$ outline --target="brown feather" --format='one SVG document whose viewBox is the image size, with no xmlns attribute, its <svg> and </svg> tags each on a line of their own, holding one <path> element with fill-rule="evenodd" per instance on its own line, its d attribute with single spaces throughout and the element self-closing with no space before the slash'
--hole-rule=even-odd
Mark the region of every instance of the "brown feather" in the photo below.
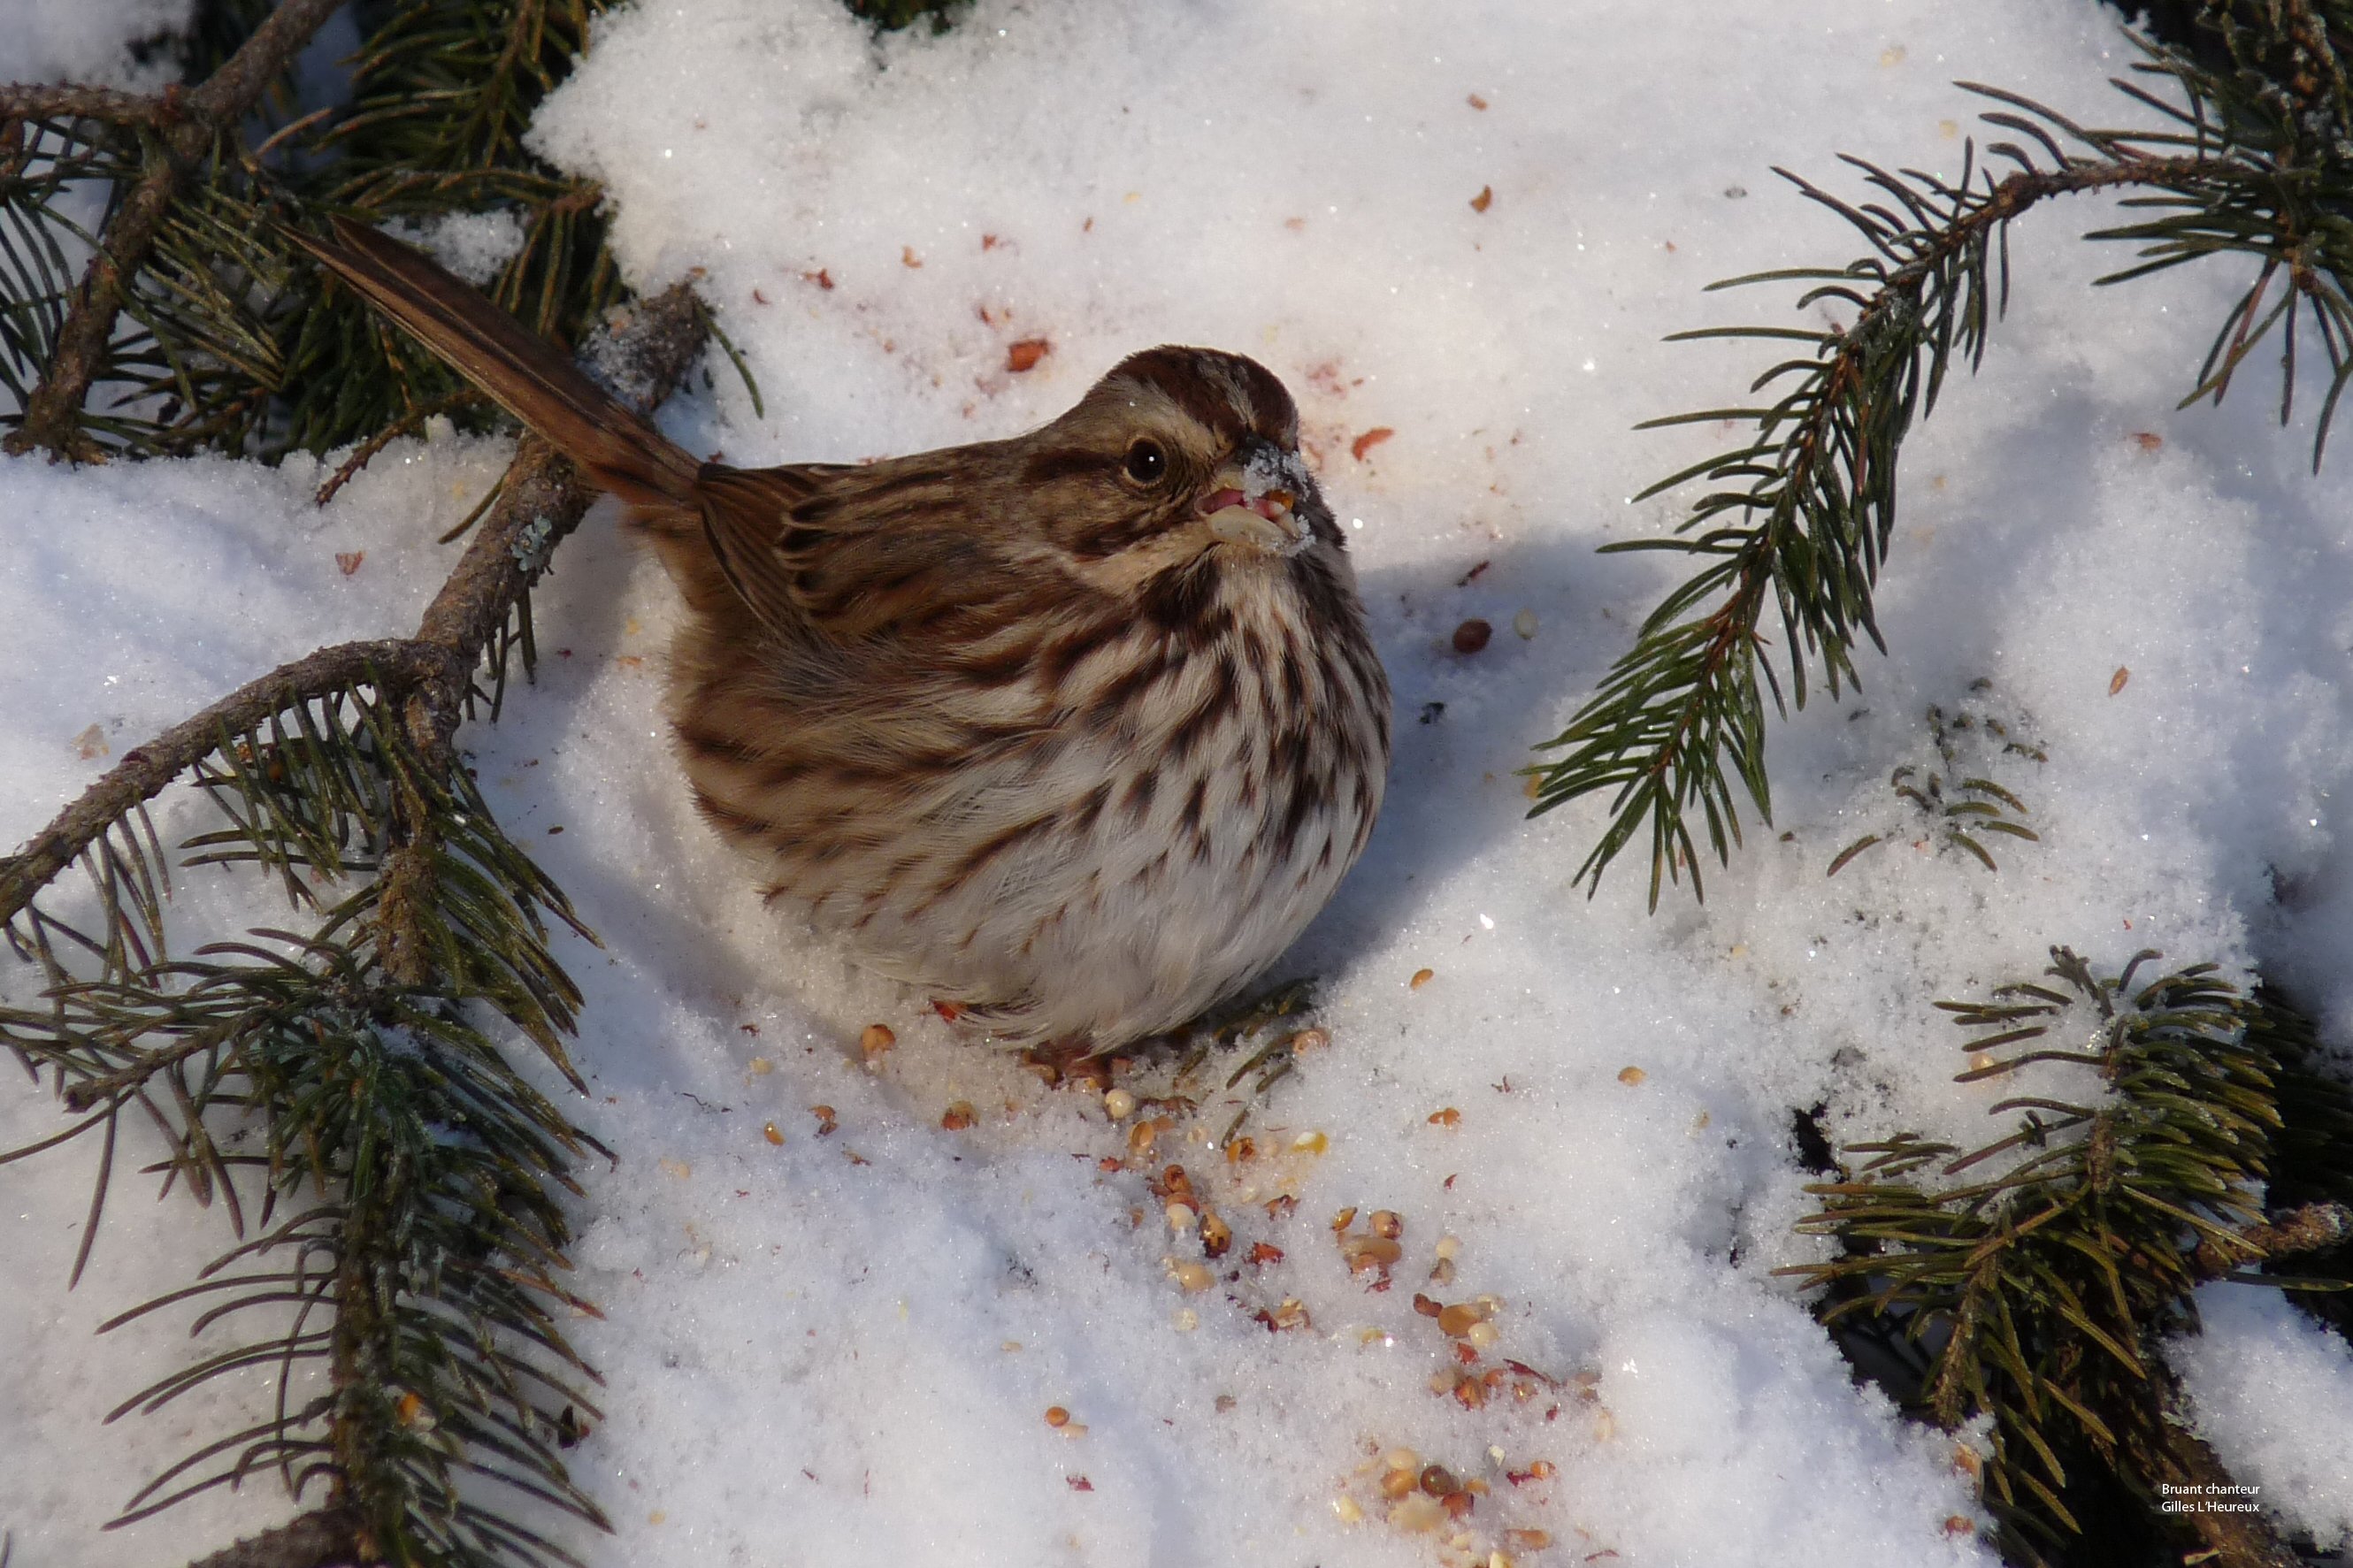
<svg viewBox="0 0 2353 1568">
<path fill-rule="evenodd" d="M 815 486 L 807 475 L 797 469 L 742 470 L 713 464 L 703 468 L 695 491 L 704 536 L 718 569 L 744 606 L 771 632 L 789 632 L 802 622 L 790 572 L 778 547 L 778 537 L 790 506 L 809 497 Z"/>
<path fill-rule="evenodd" d="M 660 434 L 649 422 L 601 389 L 559 349 L 527 331 L 512 317 L 422 254 L 364 226 L 337 216 L 334 242 L 288 229 L 320 262 L 470 381 L 587 471 L 599 486 L 645 508 L 689 505 L 700 461 Z"/>
</svg>

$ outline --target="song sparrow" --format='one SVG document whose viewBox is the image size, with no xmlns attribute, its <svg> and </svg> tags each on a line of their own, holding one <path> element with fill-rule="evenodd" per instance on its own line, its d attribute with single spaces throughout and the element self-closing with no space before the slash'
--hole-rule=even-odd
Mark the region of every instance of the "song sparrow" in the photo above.
<svg viewBox="0 0 2353 1568">
<path fill-rule="evenodd" d="M 1179 1026 L 1258 976 L 1320 910 L 1364 847 L 1381 801 L 1389 748 L 1389 695 L 1338 531 L 1298 452 L 1296 407 L 1278 379 L 1249 358 L 1166 345 L 1124 359 L 1060 418 L 1027 435 L 860 466 L 814 464 L 751 470 L 700 461 L 603 392 L 566 358 L 422 256 L 368 229 L 338 222 L 338 243 L 305 240 L 323 264 L 631 506 L 691 611 L 672 651 L 668 711 L 698 806 L 719 833 L 757 860 L 772 896 L 791 899 L 870 958 L 1005 1038 L 1084 1055 Z"/>
</svg>

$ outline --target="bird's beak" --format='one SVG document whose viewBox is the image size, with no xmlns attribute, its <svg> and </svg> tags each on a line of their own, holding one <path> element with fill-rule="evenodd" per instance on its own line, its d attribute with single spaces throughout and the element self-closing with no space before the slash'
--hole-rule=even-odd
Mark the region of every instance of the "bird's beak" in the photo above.
<svg viewBox="0 0 2353 1568">
<path fill-rule="evenodd" d="M 1229 464 L 1197 506 L 1214 536 L 1222 541 L 1267 553 L 1287 557 L 1303 549 L 1313 535 L 1296 509 L 1308 482 L 1298 458 L 1262 443 L 1254 443 L 1239 462 Z"/>
</svg>

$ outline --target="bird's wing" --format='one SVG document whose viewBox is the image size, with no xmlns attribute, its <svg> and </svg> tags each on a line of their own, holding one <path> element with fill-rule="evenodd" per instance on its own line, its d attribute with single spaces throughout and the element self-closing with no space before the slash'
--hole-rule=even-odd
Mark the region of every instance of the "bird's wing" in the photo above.
<svg viewBox="0 0 2353 1568">
<path fill-rule="evenodd" d="M 707 465 L 695 486 L 707 540 L 723 574 L 752 614 L 775 632 L 798 635 L 809 629 L 838 642 L 918 631 L 947 616 L 993 601 L 1019 586 L 1013 562 L 976 535 L 948 498 L 923 497 L 903 505 L 902 493 L 913 488 L 885 464 L 864 468 L 820 464 L 756 470 Z"/>
<path fill-rule="evenodd" d="M 760 622 L 776 631 L 787 631 L 806 620 L 779 542 L 792 508 L 817 492 L 826 468 L 815 465 L 745 471 L 711 463 L 703 468 L 695 487 L 704 535 L 718 567 L 734 594 Z"/>
</svg>

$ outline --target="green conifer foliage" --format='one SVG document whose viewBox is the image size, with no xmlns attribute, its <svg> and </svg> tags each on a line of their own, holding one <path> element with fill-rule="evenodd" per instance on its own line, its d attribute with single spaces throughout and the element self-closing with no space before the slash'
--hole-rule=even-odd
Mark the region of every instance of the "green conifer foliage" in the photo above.
<svg viewBox="0 0 2353 1568">
<path fill-rule="evenodd" d="M 2204 0 L 2199 19 L 2219 46 L 2202 55 L 2144 43 L 2137 73 L 2156 87 L 2116 83 L 2150 124 L 2132 131 L 2093 130 L 2000 88 L 1961 84 L 2000 106 L 1981 118 L 2006 139 L 1970 148 L 1955 180 L 1848 159 L 1867 190 L 1851 200 L 1781 170 L 1804 195 L 1835 211 L 1862 235 L 1870 254 L 1841 266 L 1781 269 L 1715 286 L 1798 285 L 1799 311 L 1828 300 L 1845 319 L 1833 328 L 1758 325 L 1695 330 L 1675 339 L 1740 339 L 1788 346 L 1736 403 L 1654 420 L 1644 427 L 1727 422 L 1745 427 L 1730 447 L 1659 480 L 1635 499 L 1702 486 L 1672 535 L 1603 547 L 1614 551 L 1666 551 L 1697 558 L 1697 571 L 1664 598 L 1563 732 L 1540 745 L 1533 816 L 1592 795 L 1607 798 L 1610 817 L 1577 874 L 1592 890 L 1619 853 L 1640 838 L 1650 849 L 1650 903 L 1687 873 L 1699 894 L 1703 852 L 1724 863 L 1740 839 L 1743 806 L 1771 821 L 1765 712 L 1804 704 L 1817 680 L 1833 700 L 1858 682 L 1853 653 L 1863 639 L 1884 648 L 1873 595 L 1894 539 L 1902 443 L 1932 409 L 1954 365 L 1978 366 L 2012 286 L 2007 235 L 2011 220 L 2049 197 L 2098 190 L 2124 191 L 2136 219 L 2088 237 L 2137 246 L 2139 258 L 2105 284 L 2210 258 L 2246 269 L 2246 289 L 2220 322 L 2187 403 L 2222 396 L 2255 349 L 2275 340 L 2282 349 L 2281 420 L 2292 421 L 2299 356 L 2322 355 L 2329 378 L 2313 425 L 2316 469 L 2353 363 L 2353 0 Z M 1766 652 L 1777 627 L 1788 685 Z"/>
<path fill-rule="evenodd" d="M 2227 1483 L 2221 1461 L 2179 1421 L 2163 1342 L 2197 1326 L 2192 1290 L 2218 1278 L 2333 1292 L 2353 1285 L 2347 1271 L 2259 1272 L 2276 1259 L 2310 1264 L 2353 1236 L 2353 1167 L 2340 1141 L 2353 1127 L 2353 1095 L 2316 1061 L 2309 1025 L 2272 998 L 2245 993 L 2196 964 L 2135 986 L 2150 952 L 2107 977 L 2063 947 L 2042 978 L 1996 988 L 1985 1002 L 1936 1004 L 1970 1033 L 1962 1083 L 2007 1079 L 2042 1065 L 2035 1087 L 1998 1100 L 1988 1114 L 2013 1119 L 2008 1134 L 1971 1151 L 1908 1135 L 1849 1146 L 1838 1180 L 1809 1186 L 1821 1205 L 1799 1230 L 1838 1239 L 1837 1257 L 1780 1270 L 1819 1289 L 1818 1316 L 1865 1345 L 1917 1415 L 1957 1433 L 2013 1563 L 2071 1562 L 2084 1542 L 2084 1500 L 2120 1489 L 2150 1536 L 2173 1528 L 2185 1549 L 2232 1565 L 2281 1560 L 2261 1515 L 2163 1514 L 2163 1487 Z"/>
</svg>

